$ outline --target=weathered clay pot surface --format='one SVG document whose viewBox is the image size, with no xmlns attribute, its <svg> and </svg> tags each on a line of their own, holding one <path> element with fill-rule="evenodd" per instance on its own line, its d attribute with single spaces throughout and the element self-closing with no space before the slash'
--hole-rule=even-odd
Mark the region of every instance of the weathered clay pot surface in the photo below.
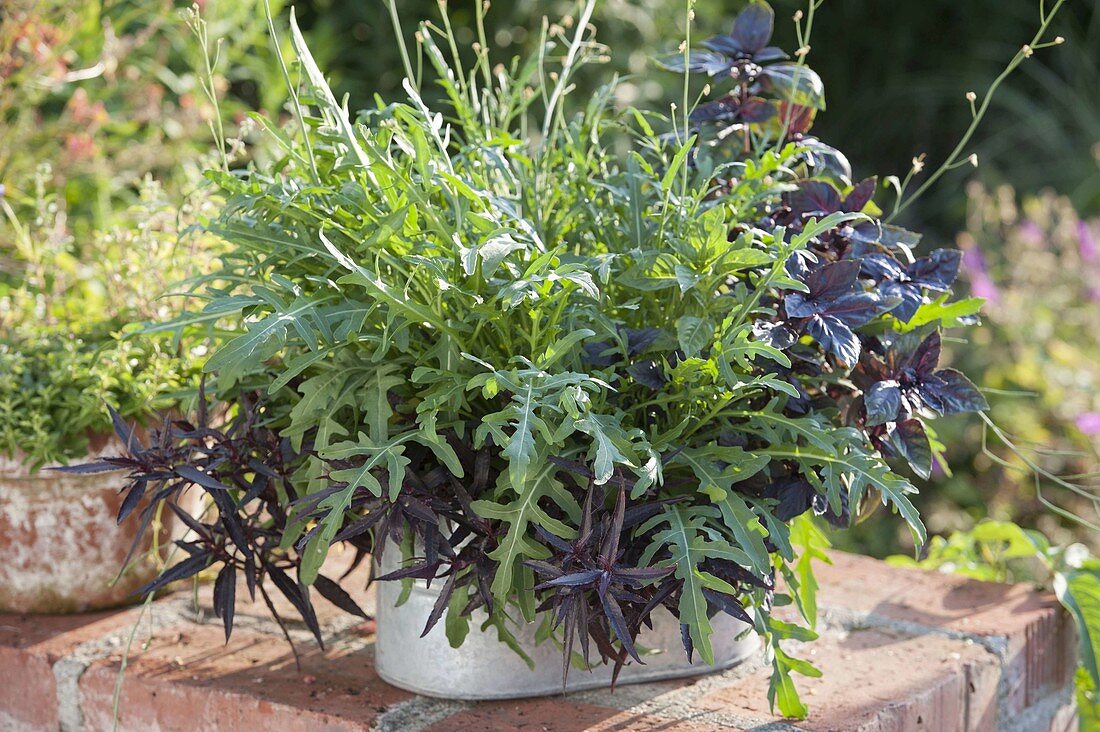
<svg viewBox="0 0 1100 732">
<path fill-rule="evenodd" d="M 153 578 L 157 571 L 149 559 L 141 559 L 112 587 L 141 524 L 134 514 L 120 526 L 116 525 L 125 473 L 70 475 L 48 470 L 30 473 L 17 457 L 0 458 L 0 612 L 31 613 L 69 613 L 109 607 L 135 601 L 134 591 Z M 102 455 L 119 455 L 123 448 L 116 440 L 97 439 L 87 461 Z M 139 552 L 148 550 L 152 536 L 146 538 Z"/>
</svg>

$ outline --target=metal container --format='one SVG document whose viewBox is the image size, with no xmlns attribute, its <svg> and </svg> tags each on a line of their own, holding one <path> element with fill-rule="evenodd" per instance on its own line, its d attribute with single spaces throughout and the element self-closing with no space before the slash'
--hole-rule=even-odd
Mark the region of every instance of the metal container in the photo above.
<svg viewBox="0 0 1100 732">
<path fill-rule="evenodd" d="M 118 526 L 115 519 L 123 497 L 119 492 L 125 483 L 123 472 L 74 475 L 45 470 L 31 474 L 22 464 L 22 456 L 0 457 L 0 588 L 0 613 L 69 613 L 112 607 L 141 599 L 132 594 L 158 574 L 152 561 L 139 560 L 116 584 L 116 578 L 141 525 L 136 516 Z M 122 445 L 105 437 L 96 440 L 86 460 L 120 453 Z M 140 551 L 148 551 L 152 536 L 145 536 Z"/>
<path fill-rule="evenodd" d="M 443 582 L 434 583 L 429 590 L 422 581 L 415 582 L 409 598 L 402 606 L 395 606 L 402 589 L 400 581 L 377 582 L 375 668 L 380 677 L 390 684 L 420 694 L 441 698 L 467 700 L 505 699 L 558 694 L 562 692 L 562 650 L 552 642 L 535 643 L 536 622 L 511 629 L 535 664 L 533 671 L 519 655 L 497 639 L 495 631 L 480 632 L 480 623 L 487 619 L 483 611 L 475 611 L 466 640 L 459 649 L 451 648 L 441 620 L 424 638 L 420 637 Z M 689 663 L 682 646 L 679 622 L 663 607 L 652 614 L 653 630 L 643 629 L 636 642 L 653 653 L 643 656 L 644 666 L 630 660 L 620 673 L 617 684 L 629 684 L 705 674 L 733 667 L 758 651 L 759 641 L 748 625 L 723 613 L 712 620 L 715 664 Z M 570 669 L 566 692 L 611 686 L 612 666 L 598 664 L 590 671 Z M 399 550 L 391 547 L 383 556 L 379 574 L 397 569 Z"/>
</svg>

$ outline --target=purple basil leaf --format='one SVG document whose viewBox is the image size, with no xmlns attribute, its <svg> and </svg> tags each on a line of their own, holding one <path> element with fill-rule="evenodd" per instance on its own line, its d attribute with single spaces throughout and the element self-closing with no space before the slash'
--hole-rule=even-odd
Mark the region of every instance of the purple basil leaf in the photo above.
<svg viewBox="0 0 1100 732">
<path fill-rule="evenodd" d="M 627 367 L 627 371 L 635 382 L 654 390 L 661 389 L 667 380 L 663 370 L 652 358 L 632 364 Z"/>
<path fill-rule="evenodd" d="M 987 401 L 974 384 L 960 372 L 954 369 L 942 369 L 921 383 L 919 389 L 920 396 L 926 405 L 943 415 L 982 411 L 989 409 Z"/>
<path fill-rule="evenodd" d="M 727 55 L 708 51 L 689 51 L 686 70 L 693 73 L 705 73 L 712 76 L 728 72 L 732 65 Z M 658 60 L 659 64 L 666 69 L 674 72 L 681 73 L 685 71 L 684 54 L 672 54 Z"/>
<path fill-rule="evenodd" d="M 904 458 L 917 475 L 927 480 L 931 476 L 932 462 L 932 453 L 930 443 L 922 423 L 917 418 L 896 424 L 889 434 L 890 445 L 900 456 Z"/>
<path fill-rule="evenodd" d="M 909 357 L 905 364 L 921 377 L 927 377 L 933 374 L 939 362 L 942 348 L 942 341 L 939 331 L 932 331 L 917 347 Z"/>
<path fill-rule="evenodd" d="M 774 13 L 770 6 L 765 3 L 753 2 L 740 12 L 736 18 L 730 35 L 741 49 L 749 54 L 753 54 L 764 49 L 767 45 L 772 36 L 774 23 Z"/>
<path fill-rule="evenodd" d="M 796 291 L 786 295 L 784 299 L 784 307 L 788 318 L 802 318 L 811 317 L 820 312 L 821 308 L 811 295 L 804 294 Z"/>
<path fill-rule="evenodd" d="M 852 328 L 861 326 L 873 319 L 883 309 L 883 300 L 876 294 L 872 292 L 857 292 L 841 296 L 825 304 L 821 311 L 823 315 L 832 316 Z"/>
<path fill-rule="evenodd" d="M 662 333 L 661 329 L 653 327 L 638 329 L 626 329 L 625 332 L 627 337 L 628 351 L 628 356 L 635 357 L 646 350 L 655 343 Z"/>
<path fill-rule="evenodd" d="M 809 288 L 812 298 L 819 301 L 831 300 L 852 292 L 856 286 L 856 282 L 860 269 L 860 262 L 855 260 L 844 260 L 826 264 L 813 271 L 805 278 L 805 282 Z"/>
<path fill-rule="evenodd" d="M 895 421 L 902 406 L 902 396 L 900 387 L 897 381 L 889 380 L 876 383 L 868 390 L 864 398 L 864 403 L 867 416 L 866 423 L 868 427 Z"/>
<path fill-rule="evenodd" d="M 911 283 L 901 283 L 889 281 L 884 281 L 878 288 L 879 293 L 885 298 L 895 303 L 888 311 L 901 322 L 908 323 L 925 301 L 921 288 Z"/>
<path fill-rule="evenodd" d="M 929 256 L 915 261 L 907 268 L 907 272 L 912 281 L 921 286 L 941 292 L 948 290 L 957 277 L 961 260 L 961 251 L 953 249 L 940 249 L 933 252 Z"/>
<path fill-rule="evenodd" d="M 774 509 L 775 516 L 781 521 L 786 522 L 800 515 L 810 509 L 814 497 L 816 493 L 812 485 L 802 476 L 784 478 L 773 482 L 767 486 L 764 492 L 764 497 L 772 499 L 778 502 Z"/>
<path fill-rule="evenodd" d="M 740 54 L 743 50 L 739 44 L 732 36 L 726 35 L 720 35 L 708 39 L 702 42 L 703 46 L 708 49 L 724 56 L 732 58 Z"/>
<path fill-rule="evenodd" d="M 842 363 L 850 366 L 858 362 L 861 347 L 859 339 L 845 323 L 834 317 L 816 315 L 807 322 L 806 329 L 809 335 L 813 337 L 825 351 L 833 355 Z"/>
<path fill-rule="evenodd" d="M 753 61 L 759 64 L 788 59 L 790 57 L 779 48 L 774 46 L 768 46 L 753 54 Z"/>
<path fill-rule="evenodd" d="M 873 196 L 877 186 L 877 178 L 870 177 L 865 179 L 855 186 L 847 195 L 841 205 L 841 210 L 848 212 L 861 212 Z"/>
<path fill-rule="evenodd" d="M 829 214 L 840 210 L 841 202 L 840 194 L 829 182 L 817 180 L 799 181 L 797 190 L 789 194 L 789 204 L 792 210 L 802 215 L 813 214 Z"/>
<path fill-rule="evenodd" d="M 828 499 L 824 496 L 820 494 L 815 494 L 812 503 L 812 509 L 815 516 L 823 516 L 829 524 L 839 529 L 848 529 L 851 522 L 850 512 L 848 502 L 848 492 L 841 493 L 841 509 L 840 513 L 835 512 L 829 504 Z"/>
<path fill-rule="evenodd" d="M 757 321 L 753 327 L 753 333 L 756 339 L 777 349 L 784 350 L 788 348 L 798 341 L 798 332 L 784 323 L 773 323 L 765 321 Z"/>
<path fill-rule="evenodd" d="M 861 260 L 861 274 L 878 282 L 886 280 L 899 281 L 906 275 L 906 268 L 892 257 L 885 254 L 877 253 L 865 256 Z"/>
</svg>

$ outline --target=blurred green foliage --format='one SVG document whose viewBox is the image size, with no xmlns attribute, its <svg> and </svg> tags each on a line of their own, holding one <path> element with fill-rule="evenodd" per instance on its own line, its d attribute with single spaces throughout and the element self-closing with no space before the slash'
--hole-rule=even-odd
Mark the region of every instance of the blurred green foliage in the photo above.
<svg viewBox="0 0 1100 732">
<path fill-rule="evenodd" d="M 925 152 L 933 166 L 946 156 L 971 118 L 964 93 L 986 87 L 1029 36 L 1038 18 L 1033 0 L 932 0 L 888 4 L 879 0 L 829 0 L 817 11 L 810 58 L 829 91 L 829 110 L 818 118 L 815 132 L 850 156 L 858 176 L 907 173 L 913 157 Z M 1086 213 L 1100 213 L 1100 36 L 1100 0 L 1078 0 L 1067 5 L 1053 28 L 1067 42 L 1034 55 L 1001 91 L 992 108 L 990 124 L 976 136 L 974 148 L 982 162 L 978 177 L 990 184 L 1009 182 L 1025 193 L 1051 186 L 1067 195 Z M 294 4 L 323 68 L 330 71 L 337 92 L 350 94 L 352 109 L 370 105 L 374 93 L 390 100 L 399 92 L 403 69 L 384 2 L 345 3 L 338 0 L 304 0 Z M 602 0 L 592 18 L 614 71 L 631 77 L 620 101 L 647 107 L 678 98 L 678 78 L 660 73 L 649 60 L 658 49 L 673 50 L 685 31 L 685 4 L 680 0 Z M 576 11 L 573 0 L 496 0 L 488 15 L 490 43 L 501 50 L 499 61 L 537 45 L 544 15 L 553 22 Z M 946 180 L 907 217 L 948 236 L 963 219 L 961 172 Z M 725 31 L 744 1 L 697 0 L 692 34 L 697 39 Z M 419 21 L 439 19 L 437 0 L 401 0 L 398 5 L 405 33 L 410 39 Z M 776 1 L 776 40 L 782 47 L 795 47 L 792 14 L 806 6 L 801 0 Z M 473 0 L 447 5 L 461 46 L 473 40 Z M 606 78 L 606 69 L 590 68 L 577 79 L 582 88 Z"/>
<path fill-rule="evenodd" d="M 166 317 L 170 308 L 157 298 L 174 283 L 203 269 L 211 255 L 206 238 L 184 235 L 210 205 L 201 192 L 201 172 L 215 160 L 210 125 L 215 112 L 194 71 L 199 52 L 177 4 L 170 0 L 73 3 L 62 0 L 9 0 L 0 21 L 0 289 L 0 456 L 17 455 L 33 466 L 79 456 L 90 433 L 111 431 L 103 400 L 114 402 L 126 418 L 145 418 L 157 407 L 170 407 L 196 375 L 191 351 L 165 337 L 116 340 L 129 323 Z M 210 35 L 234 40 L 213 50 L 222 54 L 214 95 L 224 101 L 222 114 L 240 116 L 253 104 L 280 104 L 282 95 L 266 99 L 258 90 L 283 88 L 265 81 L 271 70 L 263 13 L 256 1 L 207 0 Z"/>
</svg>

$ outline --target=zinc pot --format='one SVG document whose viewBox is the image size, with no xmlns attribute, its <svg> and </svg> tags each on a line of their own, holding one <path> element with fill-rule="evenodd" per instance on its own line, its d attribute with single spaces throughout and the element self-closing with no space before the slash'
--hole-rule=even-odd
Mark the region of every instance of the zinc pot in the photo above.
<svg viewBox="0 0 1100 732">
<path fill-rule="evenodd" d="M 562 692 L 562 650 L 549 640 L 536 645 L 535 634 L 539 622 L 514 626 L 510 628 L 534 664 L 534 669 L 497 638 L 495 630 L 479 631 L 487 616 L 480 610 L 475 611 L 464 643 L 457 649 L 450 647 L 442 620 L 423 638 L 421 634 L 443 583 L 439 581 L 426 589 L 422 581 L 415 581 L 406 603 L 396 606 L 401 590 L 400 581 L 377 582 L 375 668 L 380 677 L 392 685 L 426 696 L 463 700 L 507 699 L 558 694 Z M 641 632 L 636 644 L 652 652 L 643 656 L 644 666 L 630 660 L 620 673 L 617 684 L 629 684 L 705 674 L 731 668 L 758 652 L 759 640 L 748 625 L 723 613 L 712 619 L 715 664 L 708 665 L 698 660 L 689 664 L 683 649 L 679 621 L 663 607 L 652 613 L 653 628 Z M 571 668 L 565 691 L 574 691 L 611 686 L 612 666 L 596 664 L 589 672 Z M 383 553 L 379 574 L 397 570 L 400 551 L 396 547 Z"/>
<path fill-rule="evenodd" d="M 113 607 L 138 600 L 133 593 L 156 576 L 156 569 L 148 559 L 142 558 L 152 544 L 151 531 L 135 554 L 139 561 L 114 584 L 141 524 L 134 515 L 118 526 L 115 521 L 123 498 L 119 491 L 125 483 L 124 473 L 66 474 L 44 469 L 33 473 L 24 467 L 20 456 L 0 457 L 0 613 L 70 613 Z M 104 437 L 94 441 L 89 455 L 72 463 L 91 461 L 103 455 L 121 455 L 122 445 L 115 440 Z"/>
</svg>

